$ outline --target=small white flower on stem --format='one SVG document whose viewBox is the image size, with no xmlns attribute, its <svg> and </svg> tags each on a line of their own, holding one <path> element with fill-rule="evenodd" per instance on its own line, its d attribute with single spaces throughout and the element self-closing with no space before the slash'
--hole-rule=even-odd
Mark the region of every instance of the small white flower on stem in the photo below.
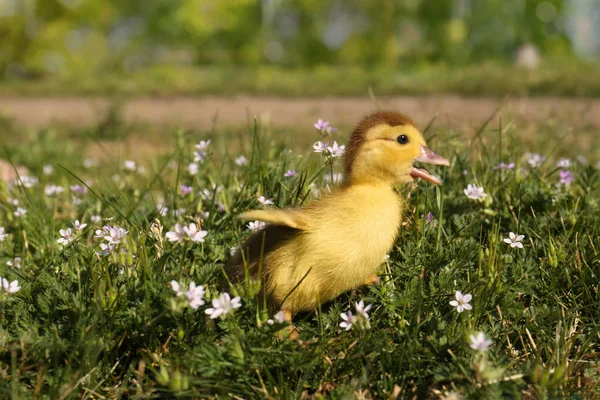
<svg viewBox="0 0 600 400">
<path fill-rule="evenodd" d="M 369 303 L 366 307 L 363 300 L 359 300 L 361 301 L 355 303 L 355 305 L 357 316 L 359 315 L 363 317 L 368 320 L 369 318 L 368 311 L 373 307 Z"/>
<path fill-rule="evenodd" d="M 571 167 L 571 160 L 567 158 L 561 158 L 556 164 L 557 167 L 567 169 Z"/>
<path fill-rule="evenodd" d="M 338 143 L 334 141 L 333 145 L 327 147 L 327 150 L 332 157 L 342 157 L 345 151 L 345 145 L 338 145 Z"/>
<path fill-rule="evenodd" d="M 130 171 L 136 171 L 137 167 L 136 162 L 131 160 L 126 160 L 124 163 L 124 169 Z"/>
<path fill-rule="evenodd" d="M 79 222 L 81 221 L 77 220 L 72 223 L 74 229 L 79 231 L 84 229 L 88 225 L 85 223 L 81 223 Z"/>
<path fill-rule="evenodd" d="M 5 240 L 9 235 L 6 232 L 5 234 L 5 229 L 4 227 L 0 227 L 0 242 Z"/>
<path fill-rule="evenodd" d="M 166 232 L 166 238 L 171 242 L 181 242 L 185 237 L 186 233 L 183 227 L 178 223 L 177 223 L 173 229 L 175 230 L 171 231 Z"/>
<path fill-rule="evenodd" d="M 248 163 L 248 161 L 244 155 L 241 155 L 235 159 L 235 164 L 239 166 L 246 166 Z"/>
<path fill-rule="evenodd" d="M 13 293 L 18 292 L 21 288 L 18 283 L 18 280 L 15 280 L 9 283 L 7 279 L 3 278 L 1 278 L 2 284 L 2 288 L 9 293 Z"/>
<path fill-rule="evenodd" d="M 75 239 L 72 236 L 72 232 L 71 228 L 69 228 L 65 230 L 60 228 L 59 232 L 61 236 L 56 242 L 65 246 L 67 245 Z"/>
<path fill-rule="evenodd" d="M 322 153 L 326 151 L 329 144 L 326 142 L 324 143 L 320 141 L 317 142 L 317 143 L 313 145 L 314 152 L 317 153 Z"/>
<path fill-rule="evenodd" d="M 183 294 L 182 289 L 181 291 L 181 286 L 176 280 L 172 280 L 170 283 L 170 285 L 172 289 L 178 296 Z"/>
<path fill-rule="evenodd" d="M 546 157 L 542 155 L 534 153 L 526 153 L 525 157 L 526 157 L 527 162 L 529 163 L 531 167 L 536 168 L 543 164 L 546 160 Z"/>
<path fill-rule="evenodd" d="M 265 228 L 266 227 L 266 223 L 261 221 L 252 221 L 254 222 L 249 222 L 247 225 L 248 228 L 253 231 L 258 231 Z"/>
<path fill-rule="evenodd" d="M 194 152 L 194 162 L 203 162 L 206 157 L 208 153 L 207 149 L 210 144 L 211 140 L 206 140 L 208 141 L 199 141 L 201 142 L 194 147 L 198 150 Z"/>
<path fill-rule="evenodd" d="M 456 307 L 457 313 L 461 313 L 465 310 L 472 310 L 472 306 L 468 303 L 472 300 L 472 296 L 471 294 L 467 294 L 463 295 L 460 291 L 456 291 L 455 295 L 456 299 L 457 300 L 451 300 L 449 304 L 454 307 Z"/>
<path fill-rule="evenodd" d="M 19 269 L 21 268 L 22 258 L 20 257 L 16 257 L 12 260 L 7 261 L 7 265 L 13 268 L 17 268 Z"/>
<path fill-rule="evenodd" d="M 351 329 L 355 320 L 356 317 L 353 315 L 351 311 L 346 312 L 348 313 L 342 313 L 341 312 L 340 317 L 344 320 L 338 325 L 343 328 L 347 331 Z"/>
<path fill-rule="evenodd" d="M 208 235 L 208 232 L 203 230 L 198 230 L 196 224 L 194 223 L 190 223 L 188 227 L 183 227 L 183 229 L 185 233 L 190 240 L 194 242 L 204 242 L 204 238 Z"/>
<path fill-rule="evenodd" d="M 212 300 L 212 307 L 205 310 L 205 313 L 209 315 L 211 319 L 215 319 L 221 316 L 223 316 L 235 309 L 241 307 L 241 299 L 239 296 L 232 299 L 228 293 L 223 293 L 216 299 Z"/>
<path fill-rule="evenodd" d="M 484 187 L 479 187 L 476 185 L 469 184 L 465 190 L 464 188 L 464 194 L 469 198 L 475 200 L 484 199 L 487 195 L 484 191 Z"/>
<path fill-rule="evenodd" d="M 18 207 L 14 213 L 15 216 L 18 217 L 25 216 L 23 215 L 27 214 L 27 210 L 21 207 Z"/>
<path fill-rule="evenodd" d="M 257 198 L 259 202 L 263 205 L 271 205 L 275 203 L 270 199 L 268 199 L 264 196 L 260 196 Z"/>
<path fill-rule="evenodd" d="M 273 319 L 268 319 L 267 322 L 269 325 L 273 325 L 276 323 L 281 324 L 285 323 L 285 316 L 283 311 L 279 311 L 274 315 Z"/>
<path fill-rule="evenodd" d="M 205 293 L 204 285 L 196 286 L 195 282 L 191 282 L 188 290 L 186 293 L 189 303 L 190 307 L 194 309 L 198 309 L 198 307 L 205 304 L 203 297 Z"/>
<path fill-rule="evenodd" d="M 108 235 L 104 235 L 104 239 L 110 243 L 108 244 L 119 244 L 123 238 L 125 234 L 129 233 L 125 229 L 115 226 L 116 227 L 111 227 L 108 231 Z"/>
<path fill-rule="evenodd" d="M 473 350 L 482 351 L 486 351 L 490 347 L 493 342 L 489 339 L 486 338 L 483 332 L 479 332 L 475 335 L 469 335 L 470 342 L 469 345 Z"/>
<path fill-rule="evenodd" d="M 49 184 L 45 186 L 44 192 L 46 196 L 51 197 L 57 194 L 63 193 L 64 192 L 64 188 L 63 187 L 58 185 Z"/>
<path fill-rule="evenodd" d="M 199 167 L 197 163 L 193 162 L 192 162 L 188 164 L 188 173 L 191 175 L 197 175 L 199 171 Z"/>
<path fill-rule="evenodd" d="M 509 238 L 505 238 L 503 239 L 505 243 L 510 244 L 511 248 L 517 247 L 518 248 L 522 248 L 524 247 L 522 241 L 524 239 L 524 235 L 518 235 L 518 237 L 515 233 L 511 232 L 509 234 Z"/>
<path fill-rule="evenodd" d="M 54 167 L 52 165 L 48 164 L 43 166 L 43 174 L 46 175 L 51 175 L 53 173 L 54 169 Z"/>
</svg>

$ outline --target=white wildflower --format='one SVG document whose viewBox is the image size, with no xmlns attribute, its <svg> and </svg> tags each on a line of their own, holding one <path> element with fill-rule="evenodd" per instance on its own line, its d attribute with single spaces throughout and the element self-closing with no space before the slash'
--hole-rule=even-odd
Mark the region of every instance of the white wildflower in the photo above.
<svg viewBox="0 0 600 400">
<path fill-rule="evenodd" d="M 524 235 L 516 235 L 515 233 L 511 232 L 509 234 L 509 238 L 505 238 L 503 239 L 505 243 L 510 244 L 511 248 L 517 247 L 518 248 L 524 248 L 523 243 L 521 243 L 524 238 Z"/>
<path fill-rule="evenodd" d="M 487 195 L 484 191 L 484 187 L 478 187 L 477 185 L 469 184 L 465 190 L 464 188 L 464 193 L 468 198 L 476 200 L 482 199 L 486 197 Z"/>
<path fill-rule="evenodd" d="M 87 227 L 87 223 L 81 223 L 79 222 L 81 221 L 77 220 L 73 222 L 72 223 L 72 224 L 75 230 L 81 231 L 82 230 L 86 227 Z"/>
<path fill-rule="evenodd" d="M 185 237 L 186 233 L 183 227 L 178 223 L 175 226 L 173 231 L 168 231 L 166 234 L 166 238 L 171 242 L 181 242 Z"/>
<path fill-rule="evenodd" d="M 449 304 L 454 307 L 456 307 L 457 313 L 461 313 L 465 310 L 472 310 L 472 306 L 468 303 L 472 300 L 472 296 L 471 294 L 467 294 L 463 295 L 460 291 L 456 291 L 455 294 L 456 300 L 452 300 Z"/>
<path fill-rule="evenodd" d="M 196 224 L 194 223 L 190 223 L 188 227 L 183 227 L 183 229 L 185 233 L 190 240 L 194 242 L 204 242 L 204 238 L 208 235 L 208 232 L 203 230 L 198 230 Z"/>
<path fill-rule="evenodd" d="M 532 166 L 530 167 L 536 168 L 538 167 L 546 161 L 546 157 L 542 155 L 534 153 L 526 153 L 525 157 L 526 157 L 527 162 Z"/>
<path fill-rule="evenodd" d="M 258 231 L 263 229 L 266 227 L 266 223 L 262 221 L 252 221 L 254 222 L 249 222 L 247 225 L 248 228 L 253 231 Z"/>
<path fill-rule="evenodd" d="M 479 351 L 483 351 L 481 352 L 488 350 L 492 343 L 492 341 L 486 338 L 483 332 L 479 332 L 475 335 L 469 335 L 470 341 L 469 346 L 473 349 Z"/>
<path fill-rule="evenodd" d="M 18 280 L 15 280 L 9 283 L 7 279 L 3 278 L 0 278 L 2 282 L 2 288 L 9 293 L 14 293 L 18 292 L 21 288 L 18 283 Z"/>
<path fill-rule="evenodd" d="M 279 311 L 274 315 L 273 319 L 268 319 L 267 322 L 270 325 L 274 325 L 275 323 L 280 324 L 286 323 L 285 322 L 285 315 L 283 311 Z"/>
<path fill-rule="evenodd" d="M 270 199 L 267 199 L 266 197 L 261 195 L 261 196 L 258 197 L 258 201 L 263 205 L 271 205 L 275 203 Z"/>
<path fill-rule="evenodd" d="M 232 299 L 228 293 L 223 293 L 216 299 L 212 300 L 212 307 L 205 310 L 205 313 L 210 315 L 211 320 L 227 314 L 234 309 L 241 307 L 241 299 L 239 296 Z"/>
<path fill-rule="evenodd" d="M 72 236 L 72 232 L 71 228 L 67 228 L 69 229 L 60 229 L 59 232 L 61 236 L 56 242 L 65 246 L 67 245 L 75 239 Z"/>
<path fill-rule="evenodd" d="M 351 311 L 346 312 L 348 313 L 342 313 L 341 312 L 340 317 L 344 320 L 338 325 L 343 328 L 347 331 L 351 329 L 355 321 L 356 316 L 355 318 L 351 312 Z"/>
</svg>

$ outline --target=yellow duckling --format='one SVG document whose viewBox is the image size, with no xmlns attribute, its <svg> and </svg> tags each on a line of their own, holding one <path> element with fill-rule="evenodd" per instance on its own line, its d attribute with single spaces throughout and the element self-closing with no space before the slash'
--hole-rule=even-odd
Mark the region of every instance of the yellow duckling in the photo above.
<svg viewBox="0 0 600 400">
<path fill-rule="evenodd" d="M 439 165 L 449 165 L 448 161 L 427 148 L 424 138 L 411 119 L 397 112 L 379 111 L 363 118 L 351 135 L 346 151 L 344 180 L 340 187 L 303 207 L 277 210 L 254 210 L 242 214 L 241 219 L 248 221 L 258 220 L 268 223 L 265 228 L 251 236 L 229 262 L 225 271 L 230 282 L 239 282 L 248 274 L 261 280 L 262 290 L 272 308 L 281 309 L 288 321 L 296 312 L 312 310 L 346 292 L 364 285 L 378 282 L 377 273 L 386 255 L 390 251 L 397 236 L 405 203 L 394 189 L 394 185 L 411 182 L 418 177 L 439 185 L 441 181 L 424 169 L 413 166 L 414 161 Z"/>
</svg>

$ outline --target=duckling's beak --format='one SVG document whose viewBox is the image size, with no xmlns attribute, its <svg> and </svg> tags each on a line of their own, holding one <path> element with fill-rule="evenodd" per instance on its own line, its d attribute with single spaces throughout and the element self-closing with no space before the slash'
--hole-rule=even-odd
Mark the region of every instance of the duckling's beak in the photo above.
<svg viewBox="0 0 600 400">
<path fill-rule="evenodd" d="M 421 155 L 416 158 L 415 157 L 415 161 L 437 165 L 449 166 L 448 160 L 441 156 L 435 153 L 431 150 L 425 146 L 421 146 Z M 411 173 L 412 178 L 421 178 L 431 182 L 435 184 L 441 184 L 441 180 L 435 176 L 429 173 L 426 169 L 413 166 Z"/>
</svg>

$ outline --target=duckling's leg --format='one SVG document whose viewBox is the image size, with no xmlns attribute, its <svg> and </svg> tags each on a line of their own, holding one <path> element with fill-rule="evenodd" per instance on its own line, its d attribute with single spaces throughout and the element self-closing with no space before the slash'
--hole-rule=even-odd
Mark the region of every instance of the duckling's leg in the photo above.
<svg viewBox="0 0 600 400">
<path fill-rule="evenodd" d="M 285 321 L 291 323 L 292 319 L 292 311 L 288 309 L 283 309 L 282 312 L 283 312 Z"/>
<path fill-rule="evenodd" d="M 290 339 L 295 340 L 298 338 L 299 334 L 296 328 L 292 323 L 292 317 L 293 315 L 291 310 L 287 309 L 283 309 L 282 311 L 283 311 L 285 321 L 289 322 L 288 331 L 289 329 L 289 335 Z"/>
<path fill-rule="evenodd" d="M 380 282 L 380 278 L 375 274 L 371 274 L 369 277 L 368 276 L 364 282 L 365 285 L 372 285 L 379 284 Z"/>
</svg>

